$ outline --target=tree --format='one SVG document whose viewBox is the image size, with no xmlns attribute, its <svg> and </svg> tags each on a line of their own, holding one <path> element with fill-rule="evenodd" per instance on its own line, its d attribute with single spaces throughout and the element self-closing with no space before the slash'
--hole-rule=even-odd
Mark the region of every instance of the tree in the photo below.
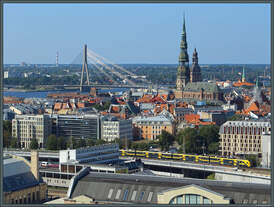
<svg viewBox="0 0 274 207">
<path fill-rule="evenodd" d="M 74 148 L 78 148 L 85 147 L 87 146 L 86 143 L 85 139 L 80 139 L 76 141 L 76 147 Z"/>
<path fill-rule="evenodd" d="M 234 114 L 232 117 L 228 118 L 228 121 L 239 121 L 244 120 L 244 117 L 242 115 L 238 114 Z"/>
<path fill-rule="evenodd" d="M 38 139 L 35 138 L 31 139 L 30 148 L 31 149 L 38 149 L 39 145 L 37 140 Z"/>
<path fill-rule="evenodd" d="M 68 141 L 66 143 L 67 148 L 74 149 L 76 148 L 77 142 L 75 138 L 74 137 L 70 137 Z"/>
<path fill-rule="evenodd" d="M 197 129 L 193 128 L 186 128 L 179 132 L 179 134 L 177 136 L 177 140 L 180 145 L 182 145 L 182 149 L 183 153 L 196 153 L 196 148 L 198 143 L 200 145 L 201 143 L 197 141 L 198 136 Z"/>
<path fill-rule="evenodd" d="M 257 167 L 259 164 L 258 157 L 255 155 L 247 155 L 246 154 L 245 159 L 249 160 L 252 167 Z"/>
<path fill-rule="evenodd" d="M 215 125 L 210 125 L 206 126 L 202 126 L 199 130 L 199 135 L 203 137 L 205 141 L 205 145 L 208 147 L 210 143 L 214 142 L 218 142 L 219 140 L 219 127 Z"/>
<path fill-rule="evenodd" d="M 101 139 L 97 139 L 95 143 L 95 145 L 101 145 L 107 143 L 106 141 Z"/>
<path fill-rule="evenodd" d="M 53 135 L 53 134 L 49 136 L 47 140 L 46 147 L 48 150 L 57 150 L 58 148 L 58 143 L 56 135 Z"/>
<path fill-rule="evenodd" d="M 13 148 L 18 148 L 19 147 L 18 140 L 17 139 L 13 137 L 10 142 L 10 147 Z"/>
<path fill-rule="evenodd" d="M 12 136 L 11 137 L 12 131 L 12 125 L 11 121 L 3 121 L 3 143 L 4 147 L 9 147 L 10 145 L 11 140 Z"/>
<path fill-rule="evenodd" d="M 67 145 L 66 141 L 67 142 L 65 138 L 63 137 L 58 137 L 57 140 L 57 148 L 58 150 L 62 150 L 66 149 L 66 143 Z"/>
<path fill-rule="evenodd" d="M 160 136 L 159 137 L 159 144 L 161 148 L 161 150 L 168 151 L 170 146 L 172 145 L 175 140 L 175 137 L 171 134 L 164 130 L 162 130 L 162 132 Z"/>
<path fill-rule="evenodd" d="M 90 138 L 86 140 L 87 147 L 88 146 L 94 146 L 95 145 L 95 141 L 92 139 Z"/>
<path fill-rule="evenodd" d="M 201 143 L 205 145 L 205 147 L 206 151 L 204 152 L 210 153 L 214 153 L 218 152 L 219 140 L 219 127 L 215 125 L 210 125 L 208 126 L 202 126 L 199 130 L 199 136 L 201 136 L 204 143 Z"/>
<path fill-rule="evenodd" d="M 9 131 L 5 130 L 4 129 L 3 138 L 3 143 L 4 147 L 9 147 L 10 145 L 11 139 L 11 135 Z"/>
<path fill-rule="evenodd" d="M 208 148 L 206 149 L 208 149 L 208 153 L 213 154 L 217 154 L 219 149 L 219 142 L 214 142 L 210 144 L 209 144 Z"/>
</svg>

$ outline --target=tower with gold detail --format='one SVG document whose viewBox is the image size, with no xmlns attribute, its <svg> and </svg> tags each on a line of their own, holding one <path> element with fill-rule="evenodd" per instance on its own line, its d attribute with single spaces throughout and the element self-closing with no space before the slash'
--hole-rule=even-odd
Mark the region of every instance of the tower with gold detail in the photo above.
<svg viewBox="0 0 274 207">
<path fill-rule="evenodd" d="M 183 29 L 181 42 L 180 47 L 179 63 L 177 71 L 177 75 L 176 86 L 175 97 L 178 98 L 182 98 L 182 91 L 183 89 L 187 84 L 190 80 L 189 60 L 189 59 L 187 51 L 186 31 L 185 23 L 185 19 L 184 17 Z"/>
</svg>

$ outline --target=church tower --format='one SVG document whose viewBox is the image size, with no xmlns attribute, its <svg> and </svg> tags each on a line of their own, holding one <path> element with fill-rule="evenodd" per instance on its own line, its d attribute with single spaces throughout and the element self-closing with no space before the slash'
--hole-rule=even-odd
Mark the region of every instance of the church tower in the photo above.
<svg viewBox="0 0 274 207">
<path fill-rule="evenodd" d="M 183 29 L 181 42 L 180 46 L 179 65 L 177 71 L 177 75 L 176 88 L 178 93 L 182 91 L 182 90 L 190 80 L 189 61 L 189 59 L 187 51 L 186 31 L 185 23 L 185 19 L 184 17 Z"/>
<path fill-rule="evenodd" d="M 198 54 L 196 50 L 196 47 L 194 50 L 192 61 L 192 66 L 190 72 L 190 82 L 200 82 L 202 81 L 201 72 L 200 65 L 199 67 L 198 60 Z"/>
<path fill-rule="evenodd" d="M 245 68 L 243 66 L 242 78 L 242 82 L 245 82 L 246 81 L 245 76 Z"/>
</svg>

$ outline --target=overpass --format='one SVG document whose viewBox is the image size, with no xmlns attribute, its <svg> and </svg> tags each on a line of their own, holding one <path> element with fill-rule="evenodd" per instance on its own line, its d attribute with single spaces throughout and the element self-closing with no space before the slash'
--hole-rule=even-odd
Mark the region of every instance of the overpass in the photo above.
<svg viewBox="0 0 274 207">
<path fill-rule="evenodd" d="M 193 163 L 174 161 L 159 160 L 149 159 L 145 159 L 141 158 L 144 165 L 151 166 L 155 166 L 172 168 L 181 169 L 209 172 L 215 173 L 215 178 L 219 180 L 229 181 L 228 180 L 234 181 L 256 183 L 261 183 L 270 184 L 271 180 L 270 176 L 265 176 L 253 173 L 248 172 L 244 172 L 244 171 L 240 169 L 222 166 L 218 166 L 205 164 Z M 40 160 L 48 160 L 59 161 L 59 152 L 39 151 L 39 158 L 43 158 Z M 30 152 L 26 151 L 4 151 L 4 155 L 9 153 L 28 158 L 30 158 Z M 129 157 L 127 158 L 121 156 L 121 159 L 133 159 Z"/>
</svg>

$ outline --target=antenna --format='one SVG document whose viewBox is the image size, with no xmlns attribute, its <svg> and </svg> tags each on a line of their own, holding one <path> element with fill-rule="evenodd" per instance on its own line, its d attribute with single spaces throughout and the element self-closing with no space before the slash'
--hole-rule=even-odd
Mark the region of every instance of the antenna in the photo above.
<svg viewBox="0 0 274 207">
<path fill-rule="evenodd" d="M 60 65 L 59 64 L 59 54 L 57 50 L 56 57 L 56 66 Z"/>
</svg>

